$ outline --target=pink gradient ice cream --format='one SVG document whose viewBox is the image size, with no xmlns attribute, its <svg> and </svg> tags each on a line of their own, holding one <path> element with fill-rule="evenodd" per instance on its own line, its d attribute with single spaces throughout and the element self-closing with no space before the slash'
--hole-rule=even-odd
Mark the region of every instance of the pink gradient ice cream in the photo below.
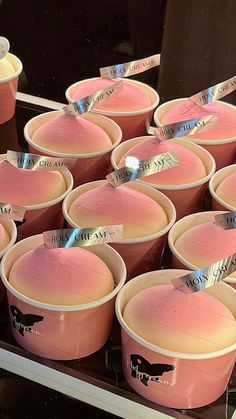
<svg viewBox="0 0 236 419">
<path fill-rule="evenodd" d="M 236 111 L 232 108 L 228 107 L 224 102 L 216 101 L 203 106 L 196 106 L 188 99 L 186 99 L 181 102 L 177 104 L 168 112 L 164 116 L 161 121 L 162 125 L 168 124 L 182 120 L 190 119 L 195 117 L 199 117 L 207 115 L 207 114 L 216 115 L 218 119 L 215 127 L 204 132 L 199 132 L 190 136 L 190 137 L 205 140 L 219 140 L 236 136 Z"/>
<path fill-rule="evenodd" d="M 3 226 L 0 221 L 0 252 L 7 246 L 10 241 L 10 237 L 4 226 Z"/>
<path fill-rule="evenodd" d="M 48 149 L 48 150 L 62 153 L 77 154 L 81 154 L 97 152 L 104 150 L 112 146 L 111 140 L 108 134 L 101 128 L 95 124 L 85 119 L 81 116 L 76 117 L 69 115 L 63 114 L 51 120 L 40 127 L 34 132 L 32 139 L 38 146 Z"/>
<path fill-rule="evenodd" d="M 111 97 L 108 101 L 98 105 L 95 109 L 117 112 L 124 112 L 135 111 L 143 109 L 152 105 L 152 103 L 150 99 L 138 85 L 139 84 L 130 83 L 123 79 L 123 85 L 122 89 Z M 71 95 L 72 100 L 75 101 L 83 98 L 92 94 L 109 86 L 118 81 L 119 80 L 115 80 L 103 78 L 93 79 L 84 81 L 75 88 Z"/>
<path fill-rule="evenodd" d="M 103 297 L 112 291 L 114 287 L 112 275 L 107 265 L 101 259 L 91 252 L 82 248 L 66 248 L 48 249 L 46 246 L 42 245 L 26 253 L 15 262 L 12 267 L 9 276 L 9 282 L 15 290 L 28 297 L 34 300 L 56 305 L 77 305 L 89 303 Z"/>
<path fill-rule="evenodd" d="M 179 160 L 179 165 L 165 171 L 160 172 L 150 176 L 141 179 L 151 183 L 155 183 L 163 185 L 179 185 L 194 182 L 203 178 L 207 175 L 204 165 L 199 157 L 194 152 L 183 146 L 168 140 L 160 143 L 153 137 L 134 146 L 123 156 L 118 165 L 120 167 L 125 167 L 125 158 L 128 156 L 134 156 L 142 160 L 144 160 L 156 155 L 174 150 L 177 152 Z"/>
<path fill-rule="evenodd" d="M 3 59 L 0 59 L 0 80 L 10 76 L 14 74 L 15 72 L 15 70 L 12 64 L 11 65 L 10 60 L 9 62 L 5 56 Z"/>
<path fill-rule="evenodd" d="M 69 208 L 68 214 L 75 224 L 81 227 L 90 227 L 117 224 L 124 224 L 124 239 L 129 238 L 135 238 L 152 235 L 165 228 L 168 224 L 167 216 L 164 210 L 156 201 L 144 194 L 124 185 L 114 188 L 108 183 L 88 191 L 76 198 Z"/>
<path fill-rule="evenodd" d="M 26 170 L 14 167 L 7 161 L 0 161 L 0 202 L 10 203 L 16 205 L 25 206 L 44 203 L 56 198 L 63 194 L 66 190 L 66 185 L 63 177 L 60 172 L 54 171 L 38 171 Z"/>
<path fill-rule="evenodd" d="M 216 193 L 219 197 L 220 198 L 228 204 L 236 208 L 236 172 L 230 175 L 223 180 L 216 189 Z"/>
<path fill-rule="evenodd" d="M 140 337 L 153 344 L 169 350 L 185 353 L 205 353 L 220 350 L 236 342 L 236 323 L 233 315 L 227 307 L 215 298 L 203 292 L 199 292 L 192 294 L 186 294 L 176 289 L 171 285 L 158 285 L 142 290 L 130 299 L 124 310 L 123 317 L 128 326 Z"/>
</svg>

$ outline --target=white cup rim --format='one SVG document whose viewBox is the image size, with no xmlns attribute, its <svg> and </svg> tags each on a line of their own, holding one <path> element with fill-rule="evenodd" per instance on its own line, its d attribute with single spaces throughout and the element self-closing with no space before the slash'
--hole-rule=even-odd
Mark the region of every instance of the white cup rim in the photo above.
<svg viewBox="0 0 236 419">
<path fill-rule="evenodd" d="M 235 169 L 235 174 L 236 172 L 236 164 L 232 164 L 234 165 L 225 166 L 227 167 L 222 168 L 215 173 L 210 180 L 209 185 L 209 190 L 212 197 L 221 205 L 230 211 L 234 212 L 236 210 L 233 206 L 229 204 L 217 195 L 217 194 L 214 187 L 213 186 L 214 181 L 218 178 L 216 177 L 219 176 L 219 172 L 221 175 L 222 173 L 230 171 L 230 168 Z M 227 175 L 223 178 L 225 179 L 227 176 Z"/>
<path fill-rule="evenodd" d="M 100 151 L 95 152 L 91 153 L 64 153 L 51 150 L 44 147 L 40 146 L 32 140 L 28 134 L 28 130 L 30 125 L 36 120 L 42 118 L 43 113 L 30 119 L 26 124 L 24 128 L 24 136 L 28 144 L 29 144 L 38 151 L 50 156 L 59 157 L 79 159 L 98 157 L 110 152 L 119 144 L 122 138 L 122 133 L 121 129 L 118 124 L 105 116 L 100 114 L 95 116 L 107 119 L 111 125 L 115 125 L 117 130 L 119 133 L 117 140 L 110 146 Z M 64 112 L 56 110 L 56 111 L 47 112 L 47 114 L 58 114 Z M 95 114 L 94 112 L 90 112 L 91 114 Z"/>
<path fill-rule="evenodd" d="M 172 215 L 171 214 L 170 220 L 165 228 L 162 229 L 158 232 L 148 236 L 136 238 L 124 239 L 118 241 L 117 244 L 134 244 L 141 243 L 149 241 L 154 240 L 167 234 L 170 229 L 174 224 L 176 219 L 176 211 L 174 206 L 170 199 L 161 192 L 155 190 L 157 194 L 162 196 L 168 204 L 170 206 Z M 89 184 L 94 183 L 92 184 L 102 185 L 107 180 L 97 180 L 99 181 L 88 182 L 84 184 L 79 186 L 71 191 L 66 197 L 63 202 L 62 206 L 62 210 L 64 217 L 69 224 L 74 228 L 79 227 L 74 222 L 69 216 L 67 211 L 68 201 L 70 198 L 70 193 L 74 193 L 83 187 Z M 150 189 L 155 189 L 150 186 L 143 184 L 144 187 Z M 164 209 L 165 212 L 165 208 Z"/>
<path fill-rule="evenodd" d="M 4 219 L 0 221 L 0 225 L 1 223 L 5 229 L 8 225 L 12 231 L 9 243 L 0 251 L 0 260 L 6 252 L 13 246 L 16 241 L 17 237 L 17 228 L 15 222 L 12 220 L 4 220 Z"/>
<path fill-rule="evenodd" d="M 20 75 L 23 69 L 23 66 L 21 60 L 15 55 L 11 53 L 8 53 L 6 56 L 6 57 L 10 55 L 12 58 L 13 56 L 18 65 L 18 69 L 11 75 L 1 79 L 0 82 L 0 84 L 6 83 L 14 79 Z"/>
<path fill-rule="evenodd" d="M 233 344 L 223 349 L 217 351 L 198 354 L 188 353 L 184 353 L 168 350 L 153 344 L 140 337 L 130 328 L 124 320 L 122 313 L 121 314 L 120 304 L 123 293 L 125 293 L 127 289 L 140 279 L 146 277 L 150 274 L 149 272 L 140 275 L 132 279 L 125 284 L 119 292 L 116 299 L 115 308 L 117 318 L 121 326 L 130 337 L 136 342 L 150 350 L 151 350 L 160 354 L 176 358 L 182 359 L 195 360 L 199 360 L 213 358 L 224 355 L 235 350 L 236 348 L 236 343 Z M 152 271 L 152 273 L 156 272 L 157 273 L 161 272 L 161 269 L 156 271 Z M 167 271 L 173 271 L 173 269 L 168 269 Z M 188 269 L 185 273 L 190 273 Z M 175 270 L 180 271 L 180 268 Z M 224 284 L 226 286 L 230 285 Z"/>
<path fill-rule="evenodd" d="M 2 280 L 5 286 L 10 293 L 23 302 L 35 307 L 51 311 L 60 311 L 67 312 L 80 311 L 94 308 L 99 306 L 105 303 L 114 298 L 124 284 L 126 279 L 126 267 L 124 261 L 116 250 L 106 244 L 99 245 L 107 250 L 109 249 L 117 259 L 122 266 L 122 276 L 119 282 L 110 293 L 99 299 L 90 303 L 83 304 L 77 305 L 72 305 L 68 306 L 44 303 L 30 298 L 22 294 L 16 290 L 9 282 L 5 274 L 4 269 L 5 264 L 8 257 L 11 252 L 15 250 L 15 248 L 22 246 L 27 241 L 38 238 L 42 237 L 42 233 L 34 236 L 29 237 L 22 240 L 13 245 L 4 255 L 1 261 L 1 265 L 0 267 Z"/>
<path fill-rule="evenodd" d="M 158 105 L 160 101 L 160 99 L 159 95 L 156 90 L 151 87 L 148 85 L 139 81 L 130 79 L 122 78 L 117 78 L 116 80 L 117 82 L 121 80 L 125 81 L 130 83 L 142 85 L 154 94 L 155 94 L 156 98 L 153 104 L 143 109 L 138 110 L 134 111 L 125 112 L 125 111 L 120 112 L 116 112 L 105 110 L 100 110 L 94 109 L 93 112 L 97 114 L 101 114 L 105 116 L 118 116 L 122 117 L 140 115 L 154 110 Z M 70 96 L 70 90 L 79 84 L 86 81 L 90 81 L 98 79 L 100 77 L 92 77 L 94 78 L 89 78 L 75 82 L 67 88 L 65 94 L 66 98 L 69 103 L 73 102 L 73 101 Z M 111 80 L 111 85 L 112 83 L 112 78 Z"/>
</svg>

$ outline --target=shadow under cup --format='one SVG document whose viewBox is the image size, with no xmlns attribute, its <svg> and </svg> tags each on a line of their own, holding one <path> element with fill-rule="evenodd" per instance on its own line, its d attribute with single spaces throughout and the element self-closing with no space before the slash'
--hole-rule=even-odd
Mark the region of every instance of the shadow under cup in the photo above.
<svg viewBox="0 0 236 419">
<path fill-rule="evenodd" d="M 168 222 L 167 226 L 163 229 L 154 234 L 145 237 L 130 239 L 124 239 L 118 242 L 110 243 L 110 246 L 116 250 L 121 256 L 126 264 L 127 272 L 127 278 L 129 279 L 141 273 L 151 270 L 159 268 L 161 264 L 161 260 L 167 237 L 167 233 L 175 221 L 176 215 L 175 209 L 172 203 L 165 195 L 151 187 L 135 182 L 131 182 L 125 186 L 127 186 L 148 196 L 158 203 L 164 210 L 167 216 Z M 63 213 L 68 225 L 74 228 L 79 227 L 68 214 L 70 207 L 74 200 L 84 193 L 102 185 L 107 182 L 104 179 L 103 181 L 91 182 L 74 189 L 66 198 L 63 203 Z"/>
<path fill-rule="evenodd" d="M 114 282 L 114 290 L 99 300 L 86 304 L 71 306 L 52 305 L 33 300 L 17 292 L 8 282 L 9 273 L 14 262 L 21 256 L 27 252 L 43 244 L 43 239 L 42 235 L 36 235 L 19 242 L 8 251 L 2 260 L 2 279 L 7 291 L 8 304 L 11 321 L 12 334 L 20 346 L 37 355 L 47 358 L 57 360 L 67 360 L 78 359 L 89 355 L 100 349 L 105 343 L 109 336 L 114 314 L 114 307 L 116 295 L 125 282 L 126 274 L 126 269 L 123 261 L 119 254 L 107 245 L 90 246 L 89 250 L 103 260 L 109 268 L 113 276 Z"/>
<path fill-rule="evenodd" d="M 136 294 L 142 290 L 152 286 L 169 283 L 171 279 L 186 275 L 191 271 L 174 269 L 150 272 L 139 276 L 130 281 L 122 288 L 117 297 L 116 304 L 116 315 L 121 326 L 123 369 L 126 380 L 136 392 L 145 398 L 159 404 L 178 409 L 189 409 L 201 407 L 210 404 L 222 395 L 226 388 L 235 362 L 236 343 L 216 352 L 197 354 L 174 352 L 150 343 L 137 335 L 127 324 L 123 317 L 124 310 L 129 300 Z M 223 303 L 232 313 L 236 319 L 236 291 L 225 283 L 221 282 L 208 289 L 208 293 Z M 152 364 L 158 367 L 159 376 L 155 380 L 152 372 Z M 144 377 L 146 381 L 146 386 L 143 381 Z"/>
</svg>

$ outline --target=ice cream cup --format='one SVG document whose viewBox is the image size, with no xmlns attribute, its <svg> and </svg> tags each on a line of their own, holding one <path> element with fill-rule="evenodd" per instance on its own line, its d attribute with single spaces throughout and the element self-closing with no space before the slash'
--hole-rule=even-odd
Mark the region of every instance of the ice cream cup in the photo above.
<svg viewBox="0 0 236 419">
<path fill-rule="evenodd" d="M 119 252 L 125 263 L 127 268 L 127 278 L 129 279 L 141 273 L 151 270 L 156 269 L 160 267 L 161 259 L 168 231 L 174 223 L 176 216 L 175 209 L 171 201 L 164 195 L 160 192 L 146 185 L 140 183 L 133 182 L 128 184 L 127 185 L 131 188 L 143 193 L 158 202 L 166 212 L 168 220 L 168 224 L 165 228 L 154 234 L 144 237 L 132 239 L 124 239 L 118 242 L 109 244 Z M 103 180 L 103 181 L 90 182 L 75 189 L 67 196 L 63 203 L 63 213 L 66 220 L 71 227 L 78 227 L 68 214 L 69 208 L 74 200 L 84 193 L 98 186 L 102 185 L 107 181 Z"/>
<path fill-rule="evenodd" d="M 211 221 L 215 221 L 215 216 L 218 214 L 222 214 L 226 211 L 208 211 L 206 212 L 201 212 L 194 214 L 189 215 L 180 220 L 173 226 L 169 232 L 168 237 L 168 242 L 170 249 L 172 253 L 172 260 L 171 264 L 172 268 L 187 268 L 193 270 L 199 269 L 199 266 L 194 265 L 184 258 L 184 256 L 179 253 L 175 246 L 175 243 L 179 236 L 183 234 L 186 231 L 195 226 L 210 222 Z M 236 289 L 236 271 L 224 280 L 225 281 Z"/>
<path fill-rule="evenodd" d="M 18 80 L 19 76 L 22 71 L 23 67 L 21 61 L 14 54 L 8 53 L 5 58 L 11 63 L 14 68 L 15 72 L 11 75 L 0 79 L 0 125 L 10 120 L 14 116 L 16 103 L 16 95 L 18 84 Z"/>
<path fill-rule="evenodd" d="M 1 271 L 2 269 L 2 279 L 7 291 L 8 302 L 13 336 L 20 345 L 27 350 L 33 353 L 46 358 L 58 360 L 68 360 L 80 358 L 87 356 L 95 352 L 104 345 L 109 336 L 110 330 L 114 315 L 114 307 L 115 297 L 125 281 L 126 275 L 126 270 L 124 262 L 118 253 L 108 245 L 89 246 L 89 250 L 102 259 L 108 266 L 112 273 L 114 280 L 114 289 L 111 293 L 96 301 L 90 303 L 73 306 L 52 305 L 30 299 L 18 292 L 9 284 L 8 279 L 9 273 L 13 264 L 20 256 L 37 247 L 43 243 L 43 235 L 36 235 L 19 242 L 8 251 L 2 260 Z M 20 313 L 21 319 L 13 318 L 12 309 L 16 312 Z M 24 326 L 24 319 L 28 320 Z"/>
<path fill-rule="evenodd" d="M 183 138 L 172 140 L 172 141 L 189 149 L 200 158 L 204 165 L 207 173 L 205 177 L 197 181 L 180 185 L 167 185 L 152 183 L 138 179 L 137 181 L 143 183 L 161 191 L 172 201 L 176 209 L 177 219 L 179 219 L 191 213 L 202 209 L 206 192 L 208 187 L 208 183 L 215 171 L 215 162 L 211 154 L 199 146 Z M 150 136 L 144 136 L 142 137 L 135 138 L 120 144 L 112 153 L 111 158 L 111 162 L 114 169 L 115 170 L 119 169 L 118 165 L 122 157 L 133 147 L 137 144 L 145 141 L 151 138 Z"/>
<path fill-rule="evenodd" d="M 214 157 L 216 164 L 217 170 L 233 163 L 235 159 L 236 155 L 236 132 L 234 137 L 217 140 L 206 140 L 194 138 L 187 136 L 185 138 L 196 144 L 200 145 L 210 153 Z M 162 126 L 162 120 L 166 113 L 170 111 L 174 107 L 186 99 L 187 98 L 181 98 L 166 102 L 157 108 L 154 114 L 154 120 L 157 126 Z M 231 109 L 234 110 L 236 116 L 236 107 L 223 101 L 223 103 Z"/>
<path fill-rule="evenodd" d="M 38 145 L 31 139 L 35 131 L 42 125 L 64 113 L 63 111 L 52 111 L 37 116 L 28 121 L 24 129 L 24 135 L 29 147 L 29 151 L 33 153 L 63 158 L 74 158 L 78 160 L 71 171 L 74 178 L 74 184 L 77 186 L 90 181 L 102 179 L 111 171 L 111 166 L 110 161 L 111 151 L 121 142 L 122 134 L 120 127 L 116 123 L 101 115 L 95 114 L 90 112 L 83 115 L 83 118 L 95 124 L 104 130 L 110 137 L 112 144 L 109 148 L 98 152 L 83 154 L 73 154 L 57 152 L 52 151 Z"/>
<path fill-rule="evenodd" d="M 25 216 L 23 222 L 18 224 L 18 228 L 17 239 L 20 240 L 31 235 L 41 233 L 47 230 L 61 228 L 63 224 L 64 220 L 61 208 L 63 200 L 66 196 L 73 188 L 73 178 L 69 170 L 66 170 L 61 172 L 64 179 L 66 185 L 66 189 L 64 193 L 60 196 L 47 202 L 39 204 L 29 205 L 23 206 L 26 210 Z M 6 159 L 6 155 L 0 155 L 0 160 Z"/>
<path fill-rule="evenodd" d="M 151 104 L 150 106 L 143 109 L 134 111 L 126 112 L 117 112 L 97 109 L 92 112 L 103 115 L 108 117 L 118 124 L 121 129 L 123 134 L 122 141 L 141 135 L 145 135 L 147 131 L 146 126 L 147 120 L 151 121 L 153 115 L 154 109 L 158 106 L 160 98 L 157 92 L 152 88 L 146 84 L 139 82 L 135 80 L 118 78 L 117 81 L 121 80 L 125 80 L 126 83 L 135 84 L 150 98 Z M 75 90 L 85 82 L 99 79 L 96 77 L 77 82 L 68 87 L 65 94 L 67 99 L 69 103 L 74 102 L 72 96 Z"/>
<path fill-rule="evenodd" d="M 17 237 L 17 229 L 15 224 L 14 221 L 10 220 L 6 220 L 2 219 L 0 222 L 8 233 L 10 238 L 10 240 L 8 244 L 0 251 L 0 260 L 9 249 L 13 246 L 16 241 Z M 0 302 L 1 302 L 5 295 L 5 288 L 1 280 L 0 281 Z"/>
<path fill-rule="evenodd" d="M 126 305 L 133 296 L 142 290 L 152 286 L 169 283 L 171 279 L 188 274 L 190 271 L 174 269 L 172 270 L 163 270 L 146 273 L 135 278 L 130 281 L 122 288 L 117 297 L 116 304 L 116 315 L 121 325 L 122 347 L 123 369 L 125 377 L 131 387 L 139 394 L 147 399 L 159 404 L 173 408 L 182 409 L 197 408 L 209 404 L 222 395 L 226 388 L 235 362 L 236 343 L 221 350 L 209 353 L 196 354 L 188 353 L 174 352 L 150 343 L 140 337 L 128 326 L 123 317 L 123 312 Z M 208 293 L 211 294 L 225 304 L 236 318 L 236 291 L 222 282 L 208 289 Z M 152 380 L 152 364 L 159 364 L 160 369 L 166 365 L 173 367 L 162 374 L 156 380 Z M 132 367 L 131 360 L 134 356 L 137 358 L 140 366 L 139 370 Z M 141 373 L 141 363 L 142 357 L 146 367 L 151 366 Z M 142 376 L 146 376 L 147 380 L 146 385 L 141 381 Z"/>
<path fill-rule="evenodd" d="M 222 170 L 217 171 L 211 179 L 209 183 L 209 188 L 212 198 L 212 209 L 215 210 L 221 210 L 236 211 L 236 208 L 224 201 L 216 192 L 216 190 L 220 183 L 227 177 L 234 173 L 236 173 L 236 164 L 230 166 L 220 169 Z M 235 192 L 236 190 L 236 184 L 235 186 Z"/>
</svg>

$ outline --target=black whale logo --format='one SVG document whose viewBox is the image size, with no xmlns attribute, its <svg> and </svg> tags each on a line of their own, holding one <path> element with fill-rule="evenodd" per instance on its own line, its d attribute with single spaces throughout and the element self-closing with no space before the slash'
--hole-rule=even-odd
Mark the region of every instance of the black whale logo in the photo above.
<svg viewBox="0 0 236 419">
<path fill-rule="evenodd" d="M 145 386 L 148 386 L 148 382 L 149 380 L 157 382 L 160 382 L 159 376 L 162 376 L 164 373 L 175 370 L 175 366 L 167 364 L 157 363 L 158 364 L 153 364 L 149 363 L 146 359 L 139 355 L 133 354 L 131 356 L 130 354 L 131 366 L 131 373 L 132 377 L 139 379 Z"/>
<path fill-rule="evenodd" d="M 16 328 L 22 336 L 24 336 L 24 332 L 27 331 L 33 333 L 38 334 L 40 334 L 33 331 L 32 327 L 34 323 L 42 321 L 45 317 L 33 314 L 23 314 L 16 306 L 12 305 L 11 307 L 10 305 L 12 323 L 14 328 Z"/>
</svg>

